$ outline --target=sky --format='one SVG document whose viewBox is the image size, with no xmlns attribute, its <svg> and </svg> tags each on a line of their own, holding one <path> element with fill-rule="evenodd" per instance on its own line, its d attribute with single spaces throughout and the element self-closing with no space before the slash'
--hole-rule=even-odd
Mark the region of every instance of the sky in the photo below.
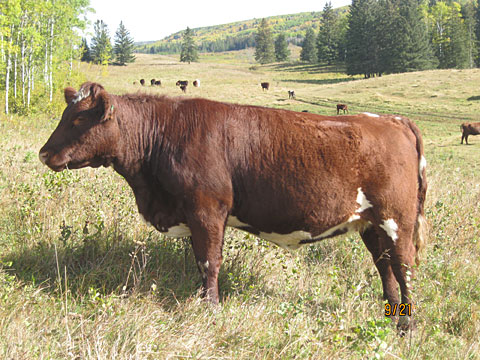
<svg viewBox="0 0 480 360">
<path fill-rule="evenodd" d="M 239 1 L 217 0 L 169 0 L 165 1 L 159 0 L 154 1 L 140 0 L 90 0 L 90 7 L 94 9 L 96 13 L 89 13 L 88 18 L 92 24 L 89 31 L 93 34 L 93 23 L 98 19 L 103 20 L 109 27 L 110 35 L 112 39 L 121 20 L 133 38 L 135 42 L 159 40 L 175 32 L 184 30 L 188 27 L 193 28 L 216 25 L 257 18 L 311 11 L 321 11 L 327 1 L 322 0 L 243 0 Z M 351 0 L 331 0 L 333 8 L 339 7 L 351 4 Z"/>
</svg>

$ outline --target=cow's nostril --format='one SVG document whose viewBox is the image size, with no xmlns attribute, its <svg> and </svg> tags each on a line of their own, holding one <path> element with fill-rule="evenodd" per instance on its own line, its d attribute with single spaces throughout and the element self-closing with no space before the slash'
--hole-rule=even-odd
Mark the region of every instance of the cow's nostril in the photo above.
<svg viewBox="0 0 480 360">
<path fill-rule="evenodd" d="M 45 164 L 47 159 L 48 159 L 49 155 L 49 152 L 48 151 L 44 151 L 39 153 L 39 158 L 42 163 Z"/>
</svg>

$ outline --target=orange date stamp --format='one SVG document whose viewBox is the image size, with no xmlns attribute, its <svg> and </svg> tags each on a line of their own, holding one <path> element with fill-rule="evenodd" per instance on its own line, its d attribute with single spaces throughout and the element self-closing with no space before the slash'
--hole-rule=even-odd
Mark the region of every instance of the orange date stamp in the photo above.
<svg viewBox="0 0 480 360">
<path fill-rule="evenodd" d="M 387 303 L 386 305 L 385 303 L 385 316 L 389 317 L 392 316 L 411 316 L 412 314 L 412 304 L 396 304 L 396 303 L 392 305 Z"/>
</svg>

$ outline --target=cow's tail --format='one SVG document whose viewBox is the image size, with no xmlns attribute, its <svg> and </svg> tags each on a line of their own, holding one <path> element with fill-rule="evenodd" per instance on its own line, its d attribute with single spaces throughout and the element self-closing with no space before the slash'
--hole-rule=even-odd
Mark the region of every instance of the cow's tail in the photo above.
<svg viewBox="0 0 480 360">
<path fill-rule="evenodd" d="M 417 266 L 422 258 L 422 257 L 426 244 L 428 236 L 428 224 L 425 217 L 424 211 L 424 207 L 426 196 L 427 187 L 426 168 L 427 163 L 424 155 L 423 142 L 419 128 L 415 125 L 412 121 L 408 120 L 408 125 L 415 136 L 416 140 L 416 148 L 418 156 L 418 192 L 417 215 L 417 221 L 415 225 L 413 241 L 416 249 L 416 257 L 415 259 Z"/>
</svg>

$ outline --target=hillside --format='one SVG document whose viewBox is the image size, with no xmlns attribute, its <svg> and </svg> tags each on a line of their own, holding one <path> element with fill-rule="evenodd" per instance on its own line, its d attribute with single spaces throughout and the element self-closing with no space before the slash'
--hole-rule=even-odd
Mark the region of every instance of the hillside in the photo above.
<svg viewBox="0 0 480 360">
<path fill-rule="evenodd" d="M 255 42 L 255 36 L 260 19 L 251 19 L 242 21 L 224 24 L 192 29 L 195 35 L 196 42 L 202 52 L 214 52 L 235 50 L 239 50 L 254 46 Z M 266 18 L 272 29 L 274 36 L 280 33 L 284 33 L 290 43 L 298 45 L 302 41 L 307 28 L 311 28 L 318 29 L 320 20 L 321 12 L 315 12 L 314 11 L 294 14 L 274 16 Z M 180 52 L 183 30 L 172 34 L 159 41 L 137 44 L 137 51 L 143 53 L 175 53 Z M 348 6 L 335 9 L 342 15 L 347 14 Z"/>
</svg>

